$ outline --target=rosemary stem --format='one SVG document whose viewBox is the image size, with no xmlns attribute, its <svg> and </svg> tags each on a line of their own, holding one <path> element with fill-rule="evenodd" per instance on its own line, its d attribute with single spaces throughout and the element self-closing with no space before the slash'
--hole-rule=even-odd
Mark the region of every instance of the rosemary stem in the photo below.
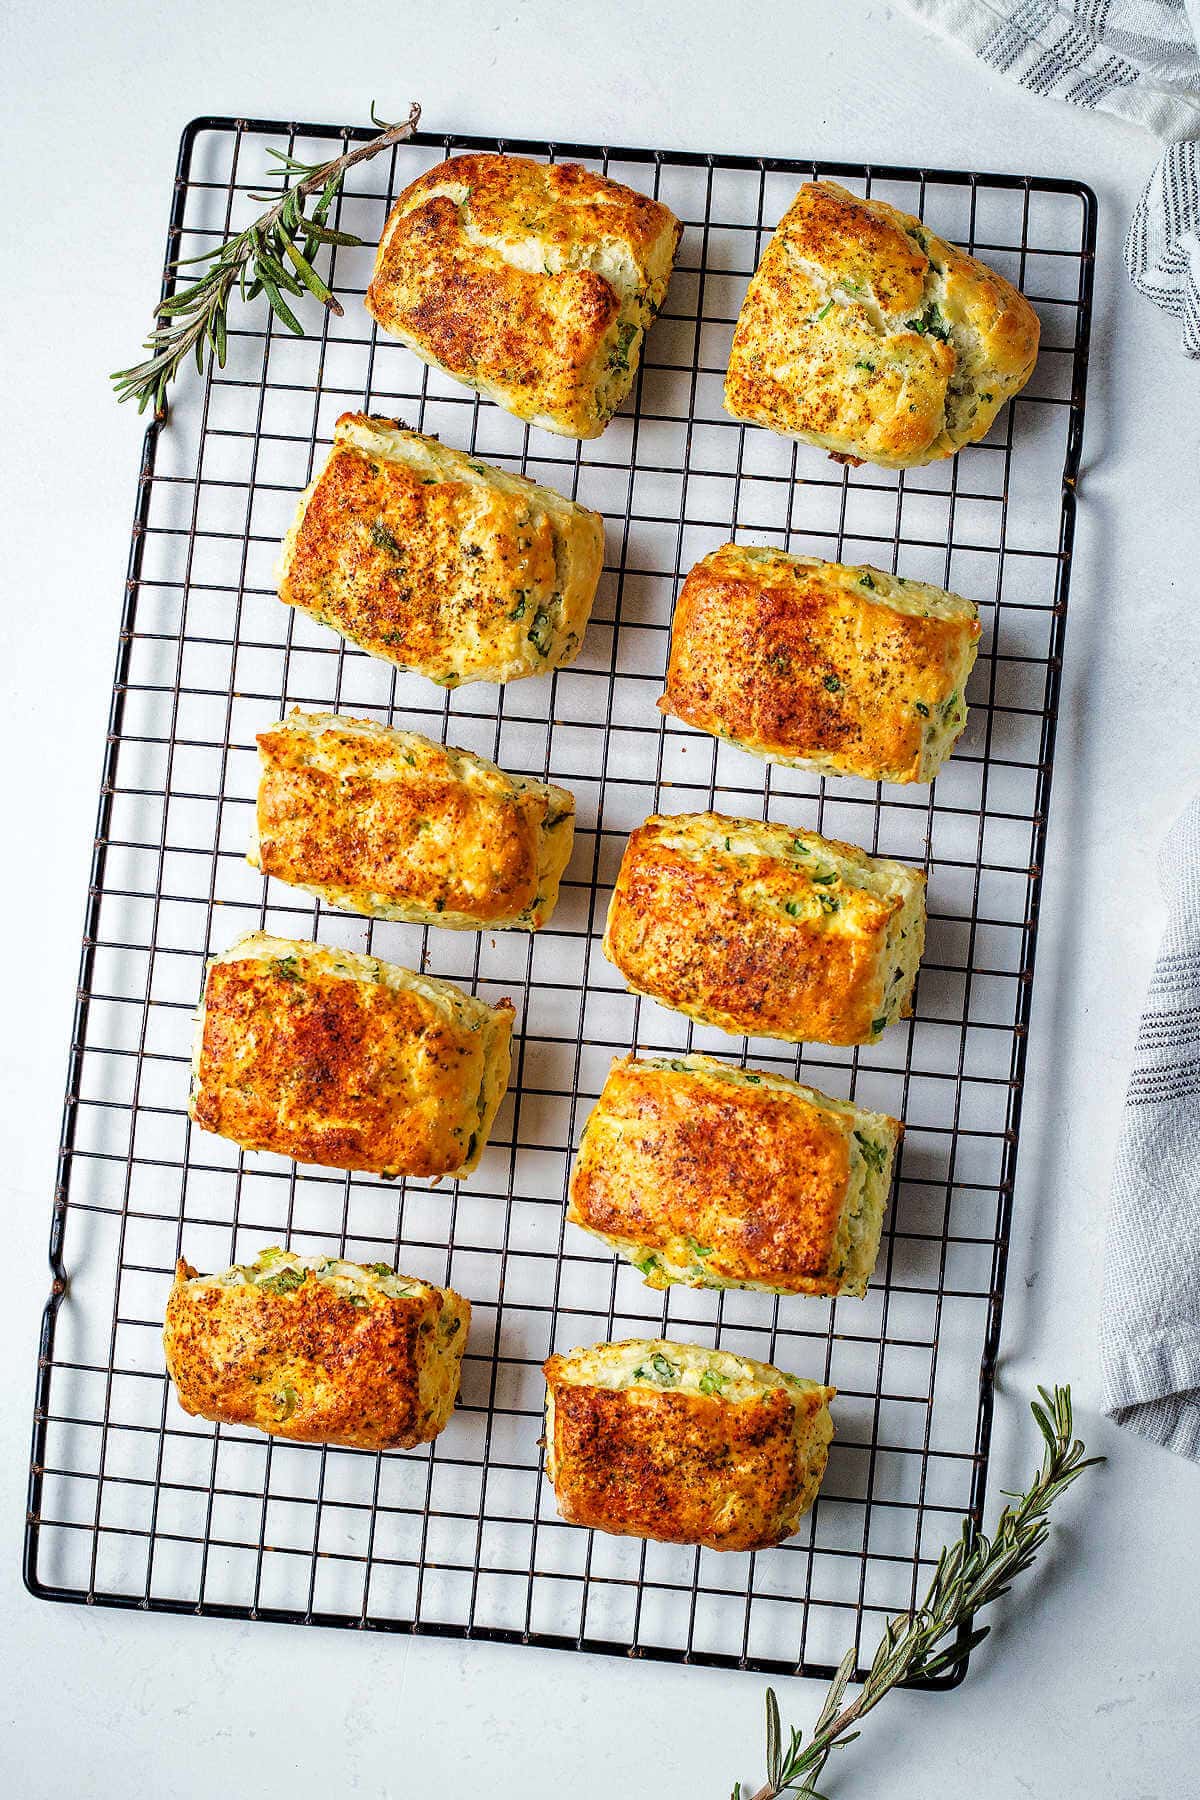
<svg viewBox="0 0 1200 1800">
<path fill-rule="evenodd" d="M 851 1729 L 897 1687 L 915 1678 L 940 1676 L 962 1667 L 965 1657 L 987 1634 L 989 1627 L 973 1625 L 975 1615 L 1008 1591 L 1013 1579 L 1030 1567 L 1050 1530 L 1048 1515 L 1056 1499 L 1087 1469 L 1104 1459 L 1085 1457 L 1083 1444 L 1074 1438 L 1069 1386 L 1039 1391 L 1031 1407 L 1044 1443 L 1043 1463 L 1027 1490 L 1002 1509 L 989 1539 L 974 1520 L 965 1520 L 959 1538 L 941 1552 L 931 1585 L 920 1606 L 889 1621 L 858 1693 L 848 1704 L 841 1705 L 855 1664 L 855 1650 L 848 1650 L 834 1677 L 808 1743 L 795 1728 L 785 1744 L 775 1693 L 767 1689 L 767 1781 L 749 1800 L 779 1800 L 780 1796 L 813 1797 L 831 1751 L 851 1743 L 860 1733 Z M 938 1648 L 956 1629 L 965 1633 L 957 1646 L 942 1650 Z"/>
<path fill-rule="evenodd" d="M 159 420 L 166 416 L 166 389 L 187 357 L 194 356 L 198 371 L 204 372 L 206 356 L 223 368 L 228 338 L 227 310 L 232 298 L 248 301 L 261 293 L 286 329 L 303 337 L 303 327 L 285 296 L 312 295 L 338 317 L 344 310 L 313 262 L 319 245 L 360 246 L 364 240 L 328 227 L 325 216 L 349 169 L 412 136 L 420 119 L 420 107 L 414 101 L 405 120 L 390 124 L 371 112 L 373 122 L 382 129 L 374 137 L 323 163 L 312 165 L 272 150 L 281 163 L 280 186 L 252 197 L 269 205 L 257 219 L 207 252 L 169 264 L 166 275 L 177 284 L 160 300 L 152 330 L 142 346 L 151 356 L 112 375 L 118 400 L 135 399 L 139 412 L 151 404 Z M 178 285 L 180 268 L 207 262 L 203 273 Z M 303 211 L 307 198 L 320 193 L 311 217 Z"/>
<path fill-rule="evenodd" d="M 260 221 L 260 229 L 265 229 L 277 222 L 290 192 L 305 197 L 321 190 L 335 166 L 343 172 L 363 161 L 372 158 L 393 144 L 406 140 L 418 127 L 421 111 L 419 103 L 412 102 L 408 116 L 404 121 L 391 125 L 384 132 L 316 169 L 313 174 L 298 182 L 283 195 L 278 204 Z"/>
<path fill-rule="evenodd" d="M 256 223 L 260 236 L 267 237 L 281 221 L 284 209 L 294 195 L 304 199 L 322 190 L 336 168 L 341 179 L 350 168 L 375 156 L 388 147 L 410 137 L 418 126 L 421 110 L 419 103 L 412 102 L 408 118 L 392 125 L 382 133 L 352 150 L 317 167 L 312 174 L 290 186 L 284 180 L 284 190 L 279 199 Z M 331 293 L 324 301 L 327 308 L 339 316 L 344 316 L 344 309 Z"/>
</svg>

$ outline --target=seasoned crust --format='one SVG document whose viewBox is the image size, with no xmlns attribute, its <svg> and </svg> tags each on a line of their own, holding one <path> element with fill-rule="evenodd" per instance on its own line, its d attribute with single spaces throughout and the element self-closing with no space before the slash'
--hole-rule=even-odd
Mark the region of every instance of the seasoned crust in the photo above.
<svg viewBox="0 0 1200 1800">
<path fill-rule="evenodd" d="M 327 625 L 370 653 L 450 687 L 472 681 L 504 682 L 545 672 L 571 661 L 581 647 L 604 559 L 602 518 L 548 488 L 447 447 L 392 420 L 346 413 L 337 420 L 329 458 L 302 498 L 283 547 L 279 573 L 279 598 Z"/>
<path fill-rule="evenodd" d="M 849 567 L 767 548 L 727 544 L 695 564 L 684 583 L 674 613 L 667 685 L 659 709 L 772 761 L 895 783 L 932 780 L 966 724 L 965 684 L 975 659 L 981 629 L 974 604 L 947 591 L 870 567 Z"/>
<path fill-rule="evenodd" d="M 471 1308 L 458 1293 L 393 1273 L 387 1265 L 365 1266 L 270 1248 L 252 1263 L 206 1278 L 180 1258 L 166 1312 L 163 1341 L 167 1366 L 184 1412 L 222 1423 L 247 1426 L 288 1439 L 378 1450 L 409 1447 L 437 1436 L 447 1423 L 457 1394 Z"/>
<path fill-rule="evenodd" d="M 784 1374 L 769 1365 L 721 1351 L 663 1341 L 629 1340 L 547 1359 L 546 1472 L 554 1488 L 559 1512 L 569 1522 L 611 1533 L 741 1552 L 769 1547 L 791 1535 L 819 1489 L 833 1432 L 828 1406 L 834 1390 Z"/>
<path fill-rule="evenodd" d="M 676 1057 L 616 1060 L 584 1129 L 571 1183 L 568 1218 L 635 1263 L 649 1286 L 755 1287 L 783 1293 L 863 1294 L 874 1266 L 900 1123 L 884 1114 L 869 1112 L 768 1071 L 740 1069 L 699 1053 Z"/>
<path fill-rule="evenodd" d="M 892 1020 L 907 1014 L 924 935 L 924 877 L 921 872 L 798 828 L 709 814 L 650 817 L 627 842 L 608 914 L 603 949 L 632 990 L 731 1033 L 840 1044 L 873 1043 Z"/>
<path fill-rule="evenodd" d="M 478 154 L 453 157 L 412 182 L 396 200 L 384 230 L 365 304 L 382 327 L 429 363 L 475 388 L 517 416 L 557 433 L 582 438 L 598 435 L 630 389 L 638 365 L 643 337 L 664 299 L 682 227 L 666 207 L 642 194 L 571 163 L 547 165 L 516 156 Z"/>
<path fill-rule="evenodd" d="M 943 458 L 985 435 L 1002 405 L 1026 384 L 1036 361 L 1041 326 L 1030 304 L 1005 278 L 928 230 L 920 220 L 879 201 L 862 199 L 831 181 L 805 184 L 781 221 L 753 277 L 738 319 L 725 386 L 725 409 L 734 417 L 823 447 L 841 458 L 901 468 Z"/>
<path fill-rule="evenodd" d="M 475 1167 L 507 1085 L 513 1008 L 507 999 L 492 1007 L 450 984 L 370 957 L 253 932 L 210 961 L 196 1031 L 189 1113 L 194 1122 L 251 1150 L 273 1151 L 307 1163 L 395 1176 L 462 1177 Z"/>
<path fill-rule="evenodd" d="M 332 905 L 382 918 L 462 929 L 521 927 L 537 931 L 552 915 L 573 842 L 574 798 L 563 788 L 508 774 L 475 754 L 367 720 L 298 710 L 258 737 L 260 771 L 255 834 L 247 859 L 265 873 L 314 893 Z"/>
</svg>

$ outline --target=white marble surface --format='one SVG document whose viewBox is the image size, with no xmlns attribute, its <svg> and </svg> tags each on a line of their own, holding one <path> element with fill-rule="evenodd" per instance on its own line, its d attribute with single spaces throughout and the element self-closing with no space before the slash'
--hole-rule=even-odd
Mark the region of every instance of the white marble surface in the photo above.
<svg viewBox="0 0 1200 1800">
<path fill-rule="evenodd" d="M 1120 236 L 1153 145 L 1132 128 L 1031 100 L 923 33 L 890 6 L 855 0 L 730 9 L 703 1 L 435 6 L 274 4 L 9 4 L 0 56 L 8 244 L 2 363 L 7 393 L 1 492 L 7 569 L 0 662 L 8 743 L 2 1069 L 10 1297 L 0 1314 L 3 1554 L 0 1558 L 0 1783 L 23 1797 L 479 1793 L 524 1800 L 726 1796 L 735 1777 L 761 1780 L 761 1679 L 503 1648 L 52 1608 L 27 1597 L 17 1576 L 35 1333 L 46 1284 L 44 1251 L 80 923 L 140 436 L 136 417 L 111 405 L 103 373 L 137 345 L 157 276 L 175 148 L 184 121 L 206 111 L 350 121 L 421 98 L 429 127 L 1040 172 L 1086 178 L 1102 201 L 1094 351 L 1040 962 L 998 1401 L 992 1491 L 1021 1484 L 1035 1454 L 1024 1398 L 1037 1380 L 1072 1379 L 1082 1428 L 1109 1466 L 1069 1503 L 1040 1573 L 1006 1603 L 965 1687 L 948 1696 L 897 1696 L 846 1756 L 832 1792 L 881 1800 L 1158 1798 L 1194 1790 L 1200 1745 L 1193 1681 L 1200 1657 L 1195 1543 L 1200 1471 L 1117 1433 L 1097 1416 L 1096 1326 L 1109 1167 L 1136 1016 L 1161 920 L 1152 857 L 1168 823 L 1200 781 L 1197 448 L 1200 368 L 1180 358 L 1171 322 L 1131 294 L 1120 267 Z M 808 1720 L 820 1702 L 816 1683 L 788 1682 L 780 1693 L 786 1717 Z"/>
</svg>

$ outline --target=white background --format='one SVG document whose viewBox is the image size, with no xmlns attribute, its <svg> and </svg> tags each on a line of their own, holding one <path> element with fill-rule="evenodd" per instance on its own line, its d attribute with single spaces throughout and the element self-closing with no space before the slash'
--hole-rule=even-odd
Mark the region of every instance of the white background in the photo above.
<svg viewBox="0 0 1200 1800">
<path fill-rule="evenodd" d="M 18 1568 L 36 1327 L 47 1284 L 44 1253 L 82 912 L 141 429 L 109 400 L 104 372 L 134 358 L 156 290 L 177 141 L 184 122 L 202 112 L 365 123 L 372 98 L 392 118 L 419 97 L 430 129 L 1035 172 L 1087 179 L 1102 202 L 1094 349 L 1022 1157 L 1016 1200 L 991 1492 L 1023 1485 L 1036 1455 L 1025 1399 L 1037 1381 L 1072 1380 L 1081 1430 L 1110 1463 L 1065 1503 L 1051 1553 L 1003 1606 L 965 1686 L 950 1695 L 892 1697 L 828 1782 L 844 1800 L 1022 1800 L 1159 1800 L 1196 1791 L 1200 1472 L 1101 1420 L 1096 1342 L 1108 1176 L 1137 1015 L 1162 920 L 1153 861 L 1166 827 L 1200 783 L 1198 435 L 1200 367 L 1181 358 L 1175 326 L 1129 289 L 1119 259 L 1125 221 L 1156 151 L 1135 128 L 1027 97 L 883 4 L 834 0 L 733 8 L 699 0 L 399 4 L 27 3 L 10 3 L 0 52 L 5 226 L 2 651 L 6 757 L 2 1077 L 8 1298 L 0 1312 L 0 1670 L 0 1786 L 15 1796 L 359 1794 L 725 1800 L 734 1779 L 762 1780 L 761 1678 L 508 1648 L 47 1607 L 23 1593 Z M 816 1683 L 781 1683 L 784 1718 L 808 1722 L 821 1702 Z"/>
</svg>

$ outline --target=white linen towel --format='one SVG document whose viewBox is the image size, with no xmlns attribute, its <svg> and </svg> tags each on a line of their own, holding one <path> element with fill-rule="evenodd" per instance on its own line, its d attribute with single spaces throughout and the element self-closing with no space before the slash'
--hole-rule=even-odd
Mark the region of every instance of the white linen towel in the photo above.
<svg viewBox="0 0 1200 1800">
<path fill-rule="evenodd" d="M 1138 201 L 1125 241 L 1125 262 L 1132 280 L 1141 293 L 1180 320 L 1185 354 L 1200 359 L 1200 93 L 1200 0 L 988 0 L 902 0 L 909 10 L 942 33 L 963 43 L 989 66 L 1013 78 L 1031 92 L 1113 112 L 1144 127 L 1168 145 Z"/>
<path fill-rule="evenodd" d="M 1200 796 L 1171 830 L 1160 857 L 1160 876 L 1168 899 L 1168 919 L 1140 1028 L 1116 1160 L 1107 1244 L 1101 1347 L 1105 1411 L 1118 1422 L 1183 1455 L 1200 1461 Z"/>
</svg>

